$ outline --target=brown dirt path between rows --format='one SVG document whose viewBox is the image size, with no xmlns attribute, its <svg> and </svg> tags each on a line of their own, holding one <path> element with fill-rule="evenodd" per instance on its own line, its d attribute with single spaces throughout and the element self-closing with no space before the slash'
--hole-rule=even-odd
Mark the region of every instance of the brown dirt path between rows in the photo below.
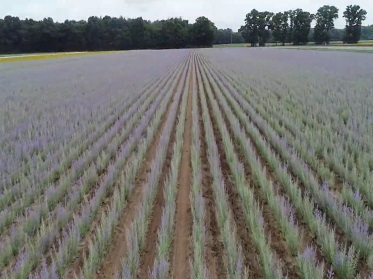
<svg viewBox="0 0 373 279">
<path fill-rule="evenodd" d="M 219 131 L 215 118 L 212 117 L 214 131 L 217 141 L 219 151 L 221 155 L 221 162 L 223 175 L 227 178 L 226 180 L 227 192 L 232 209 L 234 213 L 234 217 L 238 230 L 238 234 L 245 252 L 244 255 L 246 259 L 245 263 L 248 265 L 250 274 L 252 278 L 261 278 L 264 274 L 258 261 L 258 252 L 250 235 L 244 214 L 244 210 L 242 206 L 242 202 L 237 189 L 232 180 L 233 175 L 230 169 L 224 149 L 223 145 L 222 136 Z M 279 230 L 272 212 L 267 203 L 257 188 L 254 184 L 251 170 L 245 162 L 245 160 L 239 152 L 239 147 L 236 147 L 237 143 L 233 141 L 236 154 L 238 154 L 239 161 L 245 165 L 245 175 L 250 187 L 255 194 L 256 199 L 261 209 L 264 222 L 265 222 L 264 231 L 272 249 L 283 263 L 283 267 L 285 270 L 288 278 L 300 278 L 296 271 L 296 262 L 295 260 L 288 250 Z M 227 126 L 231 138 L 234 139 L 232 130 Z M 227 124 L 228 119 L 223 115 L 224 120 Z"/>
<path fill-rule="evenodd" d="M 232 214 L 233 219 L 237 229 L 236 235 L 236 239 L 239 240 L 243 250 L 243 256 L 244 264 L 248 271 L 251 278 L 263 278 L 263 272 L 260 264 L 258 260 L 258 253 L 247 226 L 246 223 L 244 211 L 240 197 L 232 178 L 232 174 L 230 169 L 224 149 L 223 144 L 222 136 L 218 127 L 212 107 L 210 96 L 206 93 L 206 102 L 212 125 L 214 135 L 219 152 L 219 157 L 221 166 L 221 170 L 225 181 L 226 191 Z M 210 90 L 215 95 L 213 88 L 210 81 L 206 79 L 204 83 L 205 90 Z"/>
<path fill-rule="evenodd" d="M 78 254 L 75 259 L 70 265 L 69 269 L 65 273 L 64 278 L 68 279 L 72 278 L 80 272 L 82 267 L 84 264 L 84 260 L 87 255 L 89 251 L 91 238 L 96 232 L 101 222 L 100 221 L 102 217 L 101 212 L 107 213 L 110 208 L 111 201 L 116 188 L 118 187 L 118 180 L 114 186 L 110 188 L 106 194 L 104 199 L 101 204 L 98 211 L 93 219 L 91 223 L 90 228 L 87 232 L 84 238 L 80 241 Z M 99 177 L 98 177 L 96 185 L 99 185 L 107 174 L 108 169 L 111 161 L 119 160 L 115 154 Z M 94 196 L 96 192 L 95 191 L 97 187 L 92 187 L 89 193 L 86 194 L 87 201 L 90 201 Z M 127 144 L 129 140 L 128 135 L 126 138 L 118 148 L 116 152 L 119 152 L 121 147 Z M 127 157 L 128 161 L 136 152 L 136 148 L 135 146 Z M 75 214 L 79 216 L 82 214 L 83 207 L 81 207 Z M 133 127 L 132 132 L 137 128 Z M 138 121 L 142 121 L 141 117 Z M 54 242 L 58 243 L 58 239 Z M 52 260 L 48 258 L 49 262 Z M 151 116 L 154 117 L 155 113 Z M 51 253 L 50 257 L 53 255 Z M 124 173 L 124 170 L 121 171 Z M 84 205 L 83 203 L 80 205 Z"/>
<path fill-rule="evenodd" d="M 158 232 L 161 225 L 162 215 L 163 209 L 165 204 L 164 191 L 164 185 L 167 179 L 169 171 L 171 167 L 171 163 L 173 152 L 173 145 L 176 140 L 176 136 L 177 120 L 175 119 L 169 141 L 165 161 L 163 165 L 162 172 L 158 183 L 158 187 L 156 196 L 153 204 L 153 208 L 150 221 L 146 235 L 146 241 L 145 248 L 140 257 L 140 263 L 139 274 L 138 278 L 142 279 L 146 279 L 150 277 L 149 274 L 153 267 L 156 255 L 157 249 Z M 180 96 L 176 115 L 178 116 L 181 109 L 182 100 L 182 96 Z M 185 86 L 187 81 L 185 76 L 182 86 L 182 91 Z M 184 75 L 188 75 L 188 71 L 191 69 L 188 69 Z M 180 82 L 179 80 L 177 87 L 178 89 L 180 86 Z M 185 63 L 189 64 L 190 60 Z"/>
<path fill-rule="evenodd" d="M 109 279 L 114 278 L 117 273 L 121 270 L 121 262 L 123 255 L 125 255 L 127 251 L 127 228 L 129 228 L 135 217 L 139 207 L 141 198 L 143 194 L 144 186 L 148 174 L 151 170 L 151 164 L 156 154 L 157 148 L 169 114 L 170 112 L 170 108 L 174 100 L 173 96 L 169 102 L 165 113 L 162 118 L 162 123 L 155 136 L 154 140 L 149 149 L 143 164 L 136 178 L 134 188 L 127 205 L 125 209 L 126 212 L 121 217 L 115 230 L 112 243 L 108 249 L 108 253 L 103 261 L 103 263 L 97 273 L 96 279 Z M 174 95 L 176 92 L 178 85 L 174 89 Z M 181 74 L 178 78 L 180 83 Z"/>
<path fill-rule="evenodd" d="M 189 88 L 186 112 L 185 127 L 183 135 L 183 146 L 180 169 L 178 180 L 178 191 L 176 203 L 175 228 L 174 233 L 173 247 L 171 253 L 171 278 L 190 278 L 189 260 L 189 251 L 190 237 L 192 229 L 191 202 L 189 197 L 191 185 L 191 167 L 190 163 L 191 157 L 192 131 L 192 106 L 193 84 L 193 74 L 195 76 L 194 63 L 191 64 L 191 73 L 189 81 Z"/>
<path fill-rule="evenodd" d="M 308 244 L 315 248 L 316 256 L 318 263 L 324 262 L 325 266 L 325 270 L 330 270 L 330 264 L 324 261 L 324 257 L 320 248 L 316 242 L 314 234 L 310 232 L 306 224 L 301 217 L 296 211 L 295 216 L 297 221 L 298 220 L 297 224 L 301 232 L 302 238 L 302 250 L 304 250 Z M 252 147 L 254 151 L 262 166 L 265 166 L 265 171 L 267 176 L 272 181 L 275 192 L 283 197 L 290 202 L 290 199 L 288 195 L 280 183 L 274 171 L 270 167 L 270 166 L 259 150 L 257 144 L 252 139 L 246 129 L 244 128 L 245 133 L 247 137 L 247 140 L 252 142 Z M 243 157 L 244 156 L 237 151 L 241 148 L 235 144 L 236 151 L 238 152 L 240 159 L 244 164 L 246 171 L 250 169 L 247 162 Z M 261 132 L 260 128 L 253 123 L 253 124 L 258 130 L 263 138 L 266 138 L 264 134 Z M 226 113 L 223 113 L 223 116 L 226 122 L 227 120 Z M 238 119 L 240 124 L 244 127 L 243 122 L 236 116 Z M 299 180 L 290 173 L 293 177 L 294 181 L 298 181 Z M 260 187 L 254 184 L 256 191 L 261 191 L 256 187 Z M 261 204 L 267 205 L 267 202 L 262 200 Z M 295 265 L 295 260 L 291 260 L 291 265 Z M 228 129 L 233 136 L 233 133 L 228 125 Z M 232 109 L 234 108 L 228 103 L 229 107 Z M 275 220 L 269 223 L 275 224 Z M 270 237 L 272 240 L 277 238 Z M 247 115 L 248 119 L 251 118 Z M 261 197 L 261 194 L 257 195 Z M 265 199 L 262 196 L 261 199 Z M 225 100 L 227 98 L 224 96 Z M 273 217 L 269 218 L 272 219 Z"/>
<path fill-rule="evenodd" d="M 212 185 L 212 177 L 209 165 L 207 151 L 207 144 L 202 115 L 201 95 L 203 93 L 198 90 L 198 104 L 201 145 L 202 182 L 202 187 L 203 197 L 205 200 L 206 237 L 205 256 L 206 264 L 210 279 L 221 279 L 226 278 L 226 270 L 223 256 L 224 252 L 224 248 L 221 237 L 221 233 L 217 221 L 215 209 L 216 207 Z M 202 83 L 201 76 L 197 74 L 197 86 Z M 196 71 L 202 71 L 197 65 L 200 62 L 196 62 Z"/>
</svg>

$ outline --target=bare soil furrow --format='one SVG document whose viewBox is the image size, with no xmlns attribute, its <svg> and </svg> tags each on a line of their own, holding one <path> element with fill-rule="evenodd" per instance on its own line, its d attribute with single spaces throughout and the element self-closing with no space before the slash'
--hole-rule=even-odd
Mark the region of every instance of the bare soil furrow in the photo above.
<svg viewBox="0 0 373 279">
<path fill-rule="evenodd" d="M 176 131 L 177 123 L 176 120 L 173 124 L 173 126 L 167 150 L 166 157 L 162 170 L 158 185 L 157 193 L 154 201 L 153 206 L 152 214 L 150 218 L 150 223 L 147 230 L 145 248 L 140 258 L 139 278 L 143 278 L 145 279 L 149 277 L 149 273 L 153 266 L 155 258 L 156 253 L 158 233 L 161 223 L 162 213 L 165 202 L 164 193 L 164 185 L 168 175 L 171 164 L 172 155 L 173 149 L 173 144 L 175 140 L 176 136 Z M 185 86 L 186 79 L 182 78 L 178 84 L 176 88 L 184 88 Z M 178 106 L 177 111 L 180 111 L 181 101 L 181 97 Z M 185 81 L 181 84 L 181 80 Z M 190 60 L 187 63 L 189 66 Z"/>
<path fill-rule="evenodd" d="M 247 227 L 243 209 L 241 203 L 240 197 L 234 184 L 231 171 L 230 170 L 224 150 L 222 137 L 219 131 L 215 118 L 211 116 L 213 128 L 216 139 L 221 161 L 222 172 L 225 178 L 226 188 L 234 218 L 237 228 L 238 239 L 240 239 L 242 247 L 244 252 L 243 254 L 245 258 L 245 265 L 249 267 L 249 273 L 252 278 L 262 278 L 262 273 L 260 265 L 257 259 L 257 252 L 254 244 L 250 236 L 250 233 Z M 207 102 L 210 113 L 211 114 L 212 110 L 209 98 Z M 250 177 L 247 177 L 250 179 L 247 181 L 252 181 Z"/>
<path fill-rule="evenodd" d="M 72 186 L 71 191 L 66 191 L 66 196 L 60 203 L 69 209 L 70 213 L 66 219 L 66 223 L 65 227 L 69 227 L 73 221 L 74 216 L 80 216 L 83 210 L 90 205 L 90 201 L 94 196 L 98 188 L 97 188 L 103 181 L 111 166 L 115 165 L 119 158 L 117 155 L 124 146 L 130 146 L 126 143 L 131 142 L 129 137 L 131 130 L 136 130 L 136 124 L 130 125 L 119 126 L 118 134 L 128 135 L 124 137 L 122 136 L 120 142 L 116 137 L 117 150 L 109 152 L 109 159 L 95 181 L 92 181 L 91 185 L 86 191 L 84 195 L 82 193 L 77 202 L 74 193 L 79 192 L 84 182 L 82 178 L 77 180 Z M 47 237 L 51 244 L 44 248 L 47 250 L 43 252 L 45 261 L 49 266 L 52 262 L 52 256 L 56 249 L 60 249 L 59 245 L 61 240 L 66 232 L 65 230 L 57 228 L 57 223 L 56 216 L 59 206 L 56 205 L 54 210 L 51 209 L 48 219 L 44 221 L 43 225 L 47 228 L 47 233 L 43 232 L 41 235 L 37 235 L 39 238 L 35 240 L 33 238 L 29 238 L 28 245 L 36 240 L 40 245 L 40 238 L 43 242 Z M 106 211 L 106 207 L 110 203 L 112 194 L 114 189 L 110 188 L 100 208 Z M 101 214 L 97 214 L 94 218 L 91 225 L 91 233 L 95 232 L 100 223 Z M 89 232 L 81 242 L 80 249 L 82 251 L 88 250 L 90 236 Z M 139 112 L 131 121 L 136 118 L 140 122 L 142 121 Z M 153 96 L 150 105 L 157 100 L 156 95 L 152 92 Z M 74 262 L 82 262 L 82 256 L 78 256 L 78 260 Z M 10 267 L 16 265 L 16 260 L 13 260 Z M 147 107 L 143 106 L 142 110 L 146 111 Z M 70 199 L 74 200 L 74 204 L 72 204 Z M 158 103 L 162 100 L 158 97 Z M 110 150 L 110 148 L 106 146 L 104 148 Z M 26 249 L 33 249 L 26 246 Z M 147 95 L 151 96 L 150 91 Z M 37 264 L 35 260 L 33 265 Z M 80 267 L 80 264 L 75 265 Z M 152 86 L 158 86 L 157 84 Z M 84 201 L 79 201 L 84 199 Z"/>
<path fill-rule="evenodd" d="M 190 195 L 191 179 L 191 167 L 190 162 L 192 138 L 192 96 L 194 88 L 193 87 L 193 75 L 195 75 L 194 60 L 190 65 L 192 72 L 190 76 L 188 97 L 184 132 L 183 137 L 183 147 L 178 182 L 178 191 L 176 203 L 175 228 L 173 242 L 173 247 L 171 253 L 171 278 L 189 278 L 189 248 L 192 226 L 191 205 L 189 195 Z"/>
<path fill-rule="evenodd" d="M 373 133 L 373 99 L 370 93 L 373 83 L 369 74 L 373 68 L 369 55 L 270 48 L 227 48 L 209 49 L 145 50 L 105 53 L 82 58 L 5 64 L 4 96 L 0 95 L 0 128 L 5 134 L 0 137 L 0 173 L 0 270 L 0 278 L 31 279 L 57 278 L 118 279 L 269 279 L 331 279 L 369 279 L 373 273 L 373 194 L 368 190 L 373 181 L 373 160 L 369 135 Z M 343 64 L 354 65 L 354 69 L 344 68 Z"/>
<path fill-rule="evenodd" d="M 262 213 L 265 225 L 265 230 L 266 236 L 276 254 L 283 263 L 283 267 L 289 278 L 300 278 L 296 270 L 296 255 L 292 255 L 284 240 L 282 235 L 277 226 L 275 218 L 265 198 L 261 193 L 252 176 L 251 170 L 242 154 L 241 153 L 240 148 L 235 141 L 233 141 L 236 153 L 245 167 L 245 172 L 247 180 L 251 185 Z M 235 218 L 238 228 L 241 228 L 239 232 L 243 247 L 247 251 L 252 251 L 251 256 L 245 253 L 245 256 L 250 258 L 246 260 L 250 267 L 251 277 L 256 278 L 261 274 L 260 268 L 255 268 L 253 271 L 252 258 L 256 256 L 255 246 L 254 245 L 250 238 L 250 233 L 247 228 L 239 195 L 235 187 L 230 178 L 232 176 L 222 144 L 222 139 L 214 117 L 213 119 L 213 126 L 221 156 L 222 167 L 224 176 L 227 177 L 227 188 L 233 211 L 235 214 Z M 227 127 L 232 139 L 233 132 L 228 124 Z M 225 123 L 229 123 L 224 113 L 223 116 Z"/>
<path fill-rule="evenodd" d="M 277 193 L 289 201 L 288 195 L 281 186 L 276 174 L 272 171 L 270 166 L 259 150 L 255 143 L 252 139 L 248 133 L 246 133 L 249 141 L 253 142 L 252 147 L 253 147 L 257 157 L 263 166 L 265 166 L 266 175 L 270 178 L 273 183 L 274 188 Z M 298 225 L 303 233 L 304 249 L 308 244 L 315 248 L 316 256 L 319 262 L 322 262 L 324 259 L 323 254 L 320 248 L 317 244 L 315 240 L 315 236 L 309 230 L 299 214 L 295 213 L 297 220 L 299 220 Z M 275 221 L 274 217 L 271 212 L 267 213 L 269 209 L 264 206 L 268 203 L 262 198 L 264 198 L 260 193 L 258 188 L 255 186 L 258 197 L 262 206 L 263 216 L 265 220 L 267 218 L 272 221 L 267 221 L 274 227 Z M 289 257 L 285 257 L 285 263 L 290 265 L 293 270 L 293 275 L 296 276 L 295 267 L 295 255 L 290 255 L 288 251 L 286 251 Z M 284 242 L 284 241 L 283 238 L 276 227 L 273 233 L 270 229 L 271 239 L 279 239 L 275 242 Z M 298 185 L 305 191 L 306 187 L 298 180 L 296 175 L 291 172 L 292 177 L 294 181 L 298 181 Z M 245 169 L 248 171 L 249 167 L 243 158 L 241 153 L 240 157 L 245 166 Z M 237 154 L 240 154 L 240 147 L 236 145 L 236 150 Z M 330 269 L 330 264 L 325 263 L 327 269 Z M 224 115 L 225 121 L 227 121 L 226 115 Z M 232 134 L 231 128 L 228 126 L 231 134 Z M 278 247 L 276 248 L 282 250 L 284 249 Z M 243 125 L 242 121 L 240 120 L 241 125 Z M 251 180 L 251 176 L 249 173 L 249 177 Z M 257 126 L 257 128 L 261 131 Z M 285 243 L 282 245 L 286 245 Z"/>
<path fill-rule="evenodd" d="M 213 181 L 209 165 L 207 151 L 207 145 L 205 132 L 203 127 L 201 98 L 200 96 L 201 92 L 198 92 L 198 99 L 199 121 L 201 140 L 201 153 L 202 175 L 202 185 L 203 197 L 205 201 L 206 209 L 206 261 L 210 278 L 213 279 L 221 279 L 226 278 L 226 270 L 224 260 L 223 261 L 224 246 L 221 239 L 221 233 L 217 221 L 215 209 L 216 206 L 212 186 L 212 181 Z M 197 84 L 198 86 L 201 82 L 199 75 L 197 75 Z"/>
<path fill-rule="evenodd" d="M 127 233 L 127 229 L 133 221 L 135 217 L 139 207 L 145 184 L 148 174 L 151 170 L 151 163 L 155 156 L 160 139 L 170 112 L 170 108 L 174 100 L 173 97 L 167 106 L 166 112 L 162 117 L 161 124 L 155 135 L 154 140 L 147 153 L 145 159 L 135 180 L 134 189 L 130 196 L 127 204 L 125 213 L 121 215 L 119 222 L 114 234 L 113 239 L 101 267 L 97 273 L 97 278 L 112 278 L 121 270 L 121 258 L 126 254 L 127 248 L 126 237 Z M 179 76 L 177 85 L 173 90 L 173 94 L 176 94 L 177 87 L 182 77 Z"/>
</svg>

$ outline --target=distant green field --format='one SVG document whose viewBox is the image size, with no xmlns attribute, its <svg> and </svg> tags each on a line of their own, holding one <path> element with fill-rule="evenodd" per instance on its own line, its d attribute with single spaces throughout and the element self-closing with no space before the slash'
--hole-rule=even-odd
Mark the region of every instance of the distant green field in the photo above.
<svg viewBox="0 0 373 279">
<path fill-rule="evenodd" d="M 353 44 L 349 45 L 345 44 L 341 41 L 336 41 L 332 42 L 328 45 L 324 46 L 320 45 L 315 45 L 312 41 L 308 45 L 294 46 L 290 44 L 283 46 L 281 44 L 269 43 L 266 44 L 266 47 L 274 47 L 290 49 L 305 50 L 314 50 L 337 51 L 361 52 L 366 53 L 373 53 L 373 40 L 363 40 L 357 44 Z M 243 43 L 241 44 L 226 44 L 214 45 L 214 48 L 247 47 L 250 47 L 251 44 Z"/>
<path fill-rule="evenodd" d="M 295 46 L 290 47 L 283 47 L 282 49 L 304 50 L 308 50 L 327 51 L 337 51 L 346 52 L 365 53 L 373 53 L 373 46 L 371 47 L 362 47 L 352 46 L 348 47 L 338 46 Z"/>
<path fill-rule="evenodd" d="M 98 52 L 75 52 L 55 53 L 51 53 L 29 54 L 18 54 L 4 55 L 0 55 L 0 63 L 12 62 L 21 61 L 40 60 L 57 58 L 68 57 L 73 57 L 87 55 L 96 54 L 107 53 L 116 52 L 114 51 L 110 51 L 102 52 L 96 51 Z"/>
<path fill-rule="evenodd" d="M 249 46 L 249 44 L 243 43 L 241 44 L 220 44 L 212 46 L 215 48 L 219 48 L 234 47 L 244 47 Z"/>
</svg>

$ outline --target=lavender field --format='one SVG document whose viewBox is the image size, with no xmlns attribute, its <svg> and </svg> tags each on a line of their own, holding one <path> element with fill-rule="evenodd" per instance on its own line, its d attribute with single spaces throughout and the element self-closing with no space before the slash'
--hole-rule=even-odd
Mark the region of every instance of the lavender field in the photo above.
<svg viewBox="0 0 373 279">
<path fill-rule="evenodd" d="M 16 62 L 0 64 L 0 278 L 308 278 L 373 278 L 373 56 L 368 53 L 299 50 L 268 48 L 222 48 L 217 49 L 148 51 L 133 51 Z"/>
</svg>

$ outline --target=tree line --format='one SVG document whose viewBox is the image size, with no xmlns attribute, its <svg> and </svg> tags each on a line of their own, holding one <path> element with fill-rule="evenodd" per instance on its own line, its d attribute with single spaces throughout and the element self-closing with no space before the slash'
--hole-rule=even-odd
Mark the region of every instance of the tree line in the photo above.
<svg viewBox="0 0 373 279">
<path fill-rule="evenodd" d="M 173 18 L 151 22 L 141 18 L 131 19 L 127 19 L 123 17 L 116 18 L 107 16 L 103 17 L 90 17 L 87 21 L 83 20 L 80 21 L 68 20 L 62 23 L 54 22 L 52 18 L 46 18 L 40 21 L 29 19 L 22 20 L 17 17 L 7 16 L 3 19 L 0 19 L 0 53 L 20 53 L 43 52 L 80 51 L 122 50 L 139 49 L 158 49 L 196 47 L 207 47 L 212 46 L 217 29 L 214 24 L 206 17 L 199 17 L 192 25 L 188 21 L 180 18 Z"/>
<path fill-rule="evenodd" d="M 264 46 L 270 40 L 284 44 L 289 43 L 296 45 L 307 44 L 310 38 L 311 26 L 312 21 L 316 21 L 315 27 L 312 31 L 313 41 L 317 44 L 328 44 L 331 40 L 332 31 L 334 30 L 334 22 L 338 17 L 339 9 L 334 6 L 324 5 L 317 10 L 316 15 L 301 9 L 292 10 L 283 12 L 279 12 L 275 14 L 267 11 L 261 12 L 254 9 L 246 15 L 245 24 L 239 29 L 245 41 L 253 46 Z M 366 18 L 367 12 L 358 5 L 349 5 L 343 13 L 346 23 L 344 34 L 342 38 L 343 42 L 351 44 L 356 43 L 360 40 L 362 31 L 362 23 Z"/>
<path fill-rule="evenodd" d="M 315 15 L 301 9 L 275 13 L 266 11 L 260 12 L 254 9 L 246 15 L 245 24 L 236 32 L 230 29 L 216 29 L 215 24 L 205 17 L 200 17 L 192 24 L 181 18 L 172 18 L 165 20 L 151 21 L 145 20 L 141 17 L 133 19 L 121 17 L 89 17 L 87 21 L 67 20 L 61 23 L 55 21 L 51 18 L 46 18 L 40 21 L 29 19 L 22 20 L 17 17 L 7 16 L 0 20 L 0 53 L 20 53 L 43 52 L 115 50 L 180 48 L 193 47 L 209 47 L 215 44 L 236 44 L 246 42 L 254 46 L 258 45 L 263 46 L 269 42 L 279 43 L 306 44 L 311 40 L 318 44 L 327 44 L 331 41 L 342 40 L 346 43 L 357 43 L 360 39 L 369 40 L 373 39 L 373 26 L 362 26 L 362 22 L 366 19 L 367 12 L 358 5 L 347 6 L 343 14 L 346 21 L 346 25 L 344 30 L 334 28 L 334 20 L 338 18 L 338 8 L 326 5 L 318 9 Z M 315 27 L 311 28 L 312 21 L 316 21 Z"/>
</svg>

